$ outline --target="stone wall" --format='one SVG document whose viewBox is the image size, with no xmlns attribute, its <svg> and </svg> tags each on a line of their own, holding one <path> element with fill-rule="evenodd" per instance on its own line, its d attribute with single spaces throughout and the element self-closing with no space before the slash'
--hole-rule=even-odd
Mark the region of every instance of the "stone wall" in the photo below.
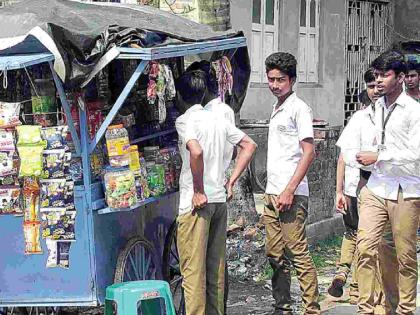
<svg viewBox="0 0 420 315">
<path fill-rule="evenodd" d="M 316 157 L 308 173 L 308 177 L 310 193 L 310 198 L 308 220 L 308 236 L 311 243 L 324 239 L 333 234 L 341 233 L 343 230 L 342 216 L 336 213 L 335 209 L 336 173 L 337 162 L 339 151 L 335 144 L 338 139 L 341 127 L 332 127 L 330 128 L 314 129 L 315 137 L 315 145 Z"/>
<path fill-rule="evenodd" d="M 343 232 L 344 228 L 342 220 L 342 215 L 335 212 L 335 204 L 334 204 L 336 185 L 336 169 L 338 156 L 339 152 L 335 144 L 338 139 L 341 127 L 331 127 L 327 128 L 314 128 L 316 157 L 308 172 L 308 177 L 310 193 L 307 233 L 309 240 L 311 243 L 328 238 L 334 234 L 339 234 Z M 265 172 L 267 152 L 267 140 L 268 128 L 242 128 L 258 145 L 257 153 L 255 157 L 259 161 L 255 165 L 257 173 L 261 174 Z M 253 222 L 254 216 L 248 217 L 253 210 L 251 201 L 246 204 L 247 198 L 240 194 L 240 200 L 242 204 L 249 207 L 249 211 L 244 211 L 243 208 L 232 212 L 231 219 L 239 215 L 245 215 L 248 222 Z M 255 195 L 256 211 L 261 214 L 263 209 L 262 191 L 253 185 Z M 242 184 L 247 184 L 245 180 Z M 247 191 L 243 187 L 242 191 Z"/>
</svg>

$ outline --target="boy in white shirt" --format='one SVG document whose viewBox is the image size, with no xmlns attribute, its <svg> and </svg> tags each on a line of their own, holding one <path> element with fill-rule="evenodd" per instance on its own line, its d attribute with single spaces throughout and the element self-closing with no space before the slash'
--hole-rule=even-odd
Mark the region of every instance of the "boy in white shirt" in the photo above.
<svg viewBox="0 0 420 315">
<path fill-rule="evenodd" d="M 379 245 L 386 225 L 390 223 L 396 251 L 396 257 L 387 257 L 386 262 L 380 264 L 382 271 L 384 289 L 388 311 L 399 314 L 413 314 L 416 309 L 416 292 L 418 276 L 417 271 L 416 236 L 419 220 L 420 206 L 420 108 L 417 102 L 403 91 L 403 84 L 407 67 L 403 55 L 395 51 L 390 51 L 384 53 L 372 62 L 378 90 L 382 96 L 375 104 L 375 119 L 376 135 L 375 139 L 378 146 L 378 151 L 363 151 L 356 154 L 357 162 L 363 165 L 372 167 L 372 172 L 367 184 L 361 191 L 360 196 L 361 202 L 357 245 L 359 253 L 358 277 L 364 281 L 359 281 L 359 314 L 373 314 L 374 308 L 374 287 L 376 262 Z"/>
<path fill-rule="evenodd" d="M 201 71 L 190 71 L 183 74 L 177 82 L 178 107 L 183 114 L 176 119 L 176 127 L 179 137 L 179 143 L 180 151 L 183 162 L 180 179 L 180 199 L 177 236 L 177 242 L 180 258 L 180 265 L 185 296 L 187 315 L 223 315 L 224 309 L 224 288 L 226 236 L 227 215 L 226 210 L 226 200 L 232 197 L 232 188 L 236 181 L 249 163 L 257 145 L 248 136 L 231 124 L 224 120 L 218 120 L 216 116 L 203 108 L 201 104 L 206 88 L 205 74 Z M 227 143 L 240 146 L 242 150 L 238 157 L 234 170 L 225 187 L 224 153 Z"/>
</svg>

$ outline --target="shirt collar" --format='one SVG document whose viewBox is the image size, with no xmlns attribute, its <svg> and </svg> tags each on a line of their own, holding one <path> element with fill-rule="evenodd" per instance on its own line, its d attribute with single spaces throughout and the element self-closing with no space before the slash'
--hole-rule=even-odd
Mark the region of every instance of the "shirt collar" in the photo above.
<svg viewBox="0 0 420 315">
<path fill-rule="evenodd" d="M 405 107 L 406 102 L 409 97 L 404 90 L 397 98 L 395 102 L 388 107 L 388 108 L 393 107 L 391 106 L 395 104 L 398 105 L 402 107 Z M 386 108 L 385 101 L 385 97 L 383 96 L 377 100 L 377 105 L 379 105 L 379 107 L 383 107 Z"/>
<path fill-rule="evenodd" d="M 272 119 L 277 113 L 281 111 L 295 101 L 297 97 L 295 92 L 292 92 L 280 106 L 276 109 L 277 103 L 279 102 L 275 102 L 273 105 L 273 112 L 271 116 Z"/>
<path fill-rule="evenodd" d="M 202 105 L 200 104 L 196 104 L 192 106 L 183 114 L 185 114 L 198 111 L 201 110 L 203 110 L 204 109 Z"/>
<path fill-rule="evenodd" d="M 188 121 L 189 114 L 195 112 L 199 111 L 204 109 L 201 104 L 196 104 L 191 107 L 183 114 L 179 116 L 176 120 L 176 124 L 179 124 L 177 125 L 184 123 L 187 119 Z"/>
<path fill-rule="evenodd" d="M 222 103 L 220 98 L 218 97 L 215 98 L 207 103 L 205 106 L 208 107 L 212 107 L 214 106 Z"/>
</svg>

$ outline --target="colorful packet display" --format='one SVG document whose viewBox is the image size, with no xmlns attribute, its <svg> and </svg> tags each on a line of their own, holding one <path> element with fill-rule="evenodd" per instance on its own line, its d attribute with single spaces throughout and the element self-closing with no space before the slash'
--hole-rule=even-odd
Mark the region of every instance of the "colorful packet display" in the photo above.
<svg viewBox="0 0 420 315">
<path fill-rule="evenodd" d="M 65 176 L 65 165 L 67 156 L 64 149 L 59 149 L 55 150 L 43 150 L 43 171 L 42 178 L 48 179 L 61 178 Z"/>
<path fill-rule="evenodd" d="M 61 240 L 75 240 L 75 225 L 76 211 L 66 211 L 66 209 L 58 208 L 53 208 L 49 211 L 42 210 L 41 215 L 42 229 L 43 227 L 42 236 L 44 239 Z"/>
<path fill-rule="evenodd" d="M 39 201 L 40 189 L 38 180 L 36 178 L 26 177 L 23 183 L 23 190 L 22 188 L 23 193 L 24 221 L 27 222 L 34 222 L 39 221 Z"/>
<path fill-rule="evenodd" d="M 54 268 L 59 267 L 67 269 L 69 268 L 69 255 L 71 244 L 71 242 L 60 241 L 56 241 L 47 239 L 46 243 L 48 251 L 48 257 L 46 265 L 47 268 Z"/>
<path fill-rule="evenodd" d="M 19 177 L 32 177 L 30 176 L 41 177 L 43 169 L 42 156 L 43 151 L 45 146 L 45 142 L 41 142 L 35 145 L 18 145 L 18 149 L 20 160 L 25 162 L 20 164 L 19 171 Z"/>
<path fill-rule="evenodd" d="M 41 207 L 41 211 L 43 211 L 43 208 L 65 208 L 65 199 L 66 179 L 54 179 L 42 180 L 40 181 L 41 187 L 40 201 Z M 47 210 L 49 209 L 44 209 Z"/>
<path fill-rule="evenodd" d="M 4 186 L 0 187 L 0 214 L 22 214 L 22 211 L 20 205 L 20 187 L 18 186 Z"/>
<path fill-rule="evenodd" d="M 41 134 L 41 126 L 33 125 L 23 125 L 17 127 L 18 139 L 18 143 L 17 141 L 18 146 L 21 145 L 31 145 L 36 144 L 42 141 Z"/>
<path fill-rule="evenodd" d="M 4 128 L 17 126 L 21 124 L 19 118 L 21 106 L 21 103 L 14 103 L 0 102 L 0 128 Z"/>
<path fill-rule="evenodd" d="M 25 253 L 26 255 L 35 254 L 42 254 L 42 250 L 40 242 L 40 223 L 38 222 L 24 222 L 23 225 L 24 230 L 25 246 Z"/>
<path fill-rule="evenodd" d="M 68 131 L 68 127 L 66 126 L 54 126 L 56 127 L 52 127 L 42 128 L 41 133 L 43 140 L 47 141 L 47 145 L 46 149 L 48 150 L 61 149 L 66 149 L 66 139 L 65 141 Z"/>
<path fill-rule="evenodd" d="M 15 134 L 11 131 L 0 130 L 0 151 L 15 151 L 16 149 L 14 135 Z"/>
</svg>

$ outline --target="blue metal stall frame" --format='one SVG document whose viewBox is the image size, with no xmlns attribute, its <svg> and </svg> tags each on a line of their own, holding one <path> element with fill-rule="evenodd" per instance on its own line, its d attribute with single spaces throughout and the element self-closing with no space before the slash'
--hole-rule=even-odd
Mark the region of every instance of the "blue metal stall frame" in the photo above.
<svg viewBox="0 0 420 315">
<path fill-rule="evenodd" d="M 107 128 L 111 123 L 126 99 L 134 85 L 145 69 L 149 61 L 167 58 L 179 57 L 217 51 L 228 51 L 228 56 L 232 57 L 237 48 L 246 46 L 246 39 L 242 37 L 230 38 L 152 48 L 116 48 L 118 52 L 117 59 L 136 59 L 140 62 L 93 139 L 89 139 L 86 112 L 83 100 L 79 98 L 80 140 L 74 126 L 62 82 L 54 70 L 53 64 L 54 58 L 52 54 L 46 53 L 6 56 L 0 56 L 0 70 L 6 72 L 48 62 L 51 69 L 58 94 L 69 125 L 69 129 L 75 145 L 76 155 L 81 156 L 83 168 L 83 185 L 75 186 L 76 226 L 76 240 L 72 245 L 70 253 L 70 269 L 46 268 L 47 252 L 44 241 L 42 242 L 43 254 L 25 256 L 22 218 L 13 216 L 0 216 L 0 225 L 1 237 L 8 242 L 0 242 L 0 307 L 31 306 L 95 306 L 104 303 L 106 287 L 113 283 L 117 256 L 130 238 L 140 235 L 151 241 L 159 254 L 163 251 L 163 243 L 168 228 L 177 214 L 178 193 L 174 193 L 157 198 L 150 198 L 139 203 L 129 209 L 117 210 L 106 207 L 101 182 L 92 183 L 90 168 L 90 156 L 103 137 Z M 135 139 L 131 142 L 137 143 L 177 132 L 173 129 Z M 148 264 L 140 259 L 141 267 L 147 270 Z"/>
</svg>

